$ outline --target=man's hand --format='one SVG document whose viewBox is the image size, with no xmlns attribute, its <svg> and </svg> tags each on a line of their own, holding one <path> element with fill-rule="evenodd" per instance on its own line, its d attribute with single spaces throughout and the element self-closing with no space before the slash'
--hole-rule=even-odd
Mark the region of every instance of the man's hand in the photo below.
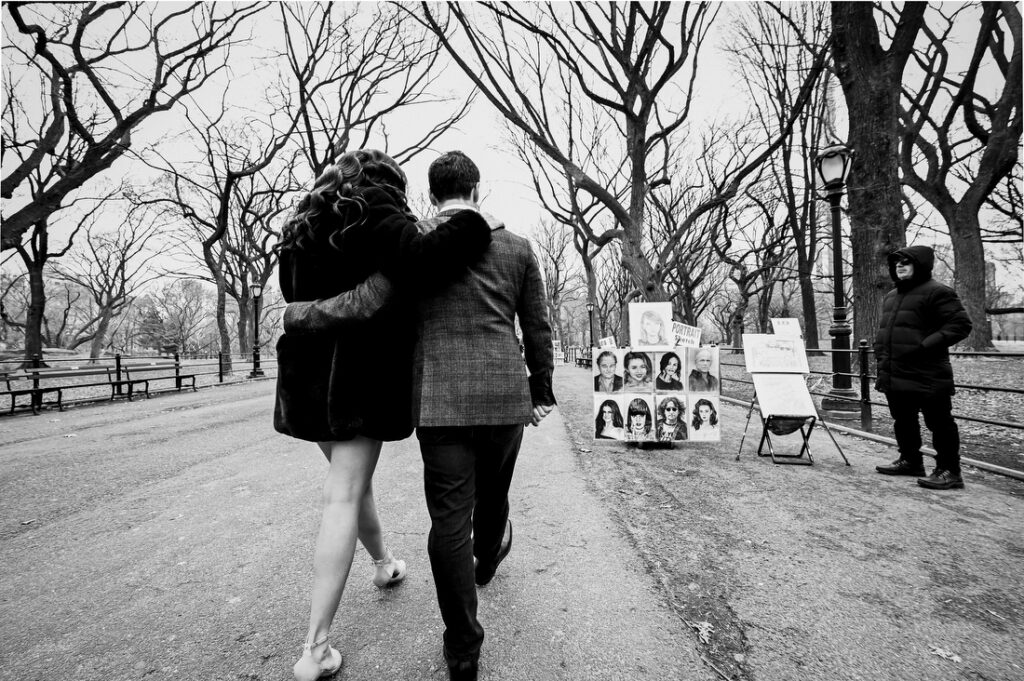
<svg viewBox="0 0 1024 681">
<path fill-rule="evenodd" d="M 543 419 L 553 410 L 553 405 L 535 405 L 532 412 L 530 425 L 534 426 L 538 426 Z"/>
</svg>

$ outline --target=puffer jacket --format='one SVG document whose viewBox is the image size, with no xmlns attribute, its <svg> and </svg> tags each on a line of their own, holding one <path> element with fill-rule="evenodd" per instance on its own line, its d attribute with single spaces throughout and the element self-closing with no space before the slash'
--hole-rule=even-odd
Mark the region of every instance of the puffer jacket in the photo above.
<svg viewBox="0 0 1024 681">
<path fill-rule="evenodd" d="M 967 337 L 972 327 L 971 320 L 954 290 L 932 279 L 935 252 L 926 246 L 909 246 L 888 255 L 888 271 L 896 286 L 883 299 L 880 326 L 874 342 L 877 370 L 876 389 L 882 392 L 953 393 L 953 377 L 948 348 Z M 914 263 L 913 276 L 907 280 L 898 280 L 895 263 L 904 256 Z"/>
</svg>

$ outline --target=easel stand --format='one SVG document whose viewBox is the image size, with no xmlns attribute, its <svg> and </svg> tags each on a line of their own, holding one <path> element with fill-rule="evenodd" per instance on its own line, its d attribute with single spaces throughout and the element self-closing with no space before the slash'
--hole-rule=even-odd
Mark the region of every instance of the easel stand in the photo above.
<svg viewBox="0 0 1024 681">
<path fill-rule="evenodd" d="M 763 428 L 761 440 L 757 452 L 759 456 L 770 456 L 774 464 L 804 465 L 814 465 L 809 445 L 809 438 L 817 419 L 815 416 L 771 415 L 763 420 Z M 800 449 L 797 454 L 776 454 L 771 439 L 771 434 L 782 435 L 787 435 L 797 431 L 801 433 L 802 441 Z M 768 454 L 764 454 L 763 449 L 766 444 L 768 449 Z M 802 457 L 806 454 L 806 459 Z"/>
<path fill-rule="evenodd" d="M 803 465 L 813 465 L 814 461 L 810 451 L 809 438 L 817 422 L 822 424 L 847 466 L 850 464 L 826 421 L 819 421 L 802 376 L 796 375 L 789 375 L 784 378 L 770 375 L 755 375 L 755 395 L 748 411 L 747 419 L 736 460 L 739 460 L 755 405 L 758 409 L 762 423 L 762 433 L 757 452 L 758 456 L 769 456 L 774 464 Z M 770 435 L 787 435 L 798 431 L 801 436 L 801 446 L 796 454 L 781 454 L 776 452 Z M 786 401 L 780 402 L 775 394 L 771 396 L 776 404 L 787 404 L 791 406 L 802 406 L 799 413 L 771 413 L 768 406 L 761 404 L 761 393 L 768 395 L 770 391 L 787 397 Z M 776 389 L 781 387 L 786 389 L 782 392 Z M 763 452 L 766 445 L 768 452 Z"/>
</svg>

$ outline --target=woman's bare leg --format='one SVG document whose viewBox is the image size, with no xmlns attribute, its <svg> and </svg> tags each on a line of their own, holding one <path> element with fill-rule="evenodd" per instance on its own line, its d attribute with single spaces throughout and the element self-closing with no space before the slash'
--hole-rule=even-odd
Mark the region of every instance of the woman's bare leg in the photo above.
<svg viewBox="0 0 1024 681">
<path fill-rule="evenodd" d="M 366 549 L 372 559 L 377 560 L 385 558 L 387 548 L 383 538 L 382 527 L 375 503 L 375 499 L 371 480 L 364 493 L 359 507 L 358 526 L 358 536 L 360 541 Z"/>
<path fill-rule="evenodd" d="M 330 460 L 330 466 L 323 490 L 324 506 L 314 554 L 314 576 L 307 643 L 312 643 L 325 639 L 336 612 L 350 571 L 357 537 L 360 533 L 361 518 L 364 514 L 365 499 L 380 453 L 381 441 L 359 437 L 351 440 L 320 445 Z M 319 659 L 328 650 L 325 643 L 313 648 L 314 658 Z M 378 519 L 376 531 L 379 537 L 380 531 Z"/>
</svg>

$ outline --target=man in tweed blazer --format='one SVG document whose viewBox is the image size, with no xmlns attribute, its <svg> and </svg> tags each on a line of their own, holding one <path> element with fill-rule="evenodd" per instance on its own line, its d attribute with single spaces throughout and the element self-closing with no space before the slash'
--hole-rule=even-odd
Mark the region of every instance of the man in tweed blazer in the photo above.
<svg viewBox="0 0 1024 681">
<path fill-rule="evenodd" d="M 442 292 L 419 302 L 419 335 L 414 356 L 413 407 L 424 465 L 425 491 L 432 522 L 428 550 L 444 625 L 444 651 L 451 679 L 475 679 L 484 631 L 477 618 L 477 585 L 487 584 L 512 546 L 508 493 L 526 422 L 538 424 L 556 403 L 552 392 L 553 352 L 541 272 L 528 242 L 492 220 L 492 243 L 481 260 Z M 433 161 L 428 172 L 432 201 L 438 208 L 438 215 L 422 225 L 431 229 L 457 210 L 477 207 L 479 175 L 476 165 L 461 152 L 450 152 Z M 523 336 L 528 379 L 514 328 L 517 315 Z"/>
<path fill-rule="evenodd" d="M 484 632 L 477 618 L 477 585 L 487 584 L 512 546 L 508 494 L 525 424 L 538 425 L 556 403 L 552 392 L 553 352 L 544 291 L 538 263 L 526 239 L 508 232 L 500 222 L 484 214 L 492 226 L 492 243 L 482 259 L 446 289 L 426 295 L 417 302 L 418 332 L 413 369 L 413 413 L 424 463 L 425 492 L 432 525 L 427 545 L 444 625 L 444 652 L 451 679 L 475 679 Z M 466 208 L 477 210 L 479 170 L 462 152 L 448 152 L 431 163 L 428 178 L 437 216 L 419 223 L 422 230 L 433 229 L 453 213 Z M 321 302 L 289 304 L 284 321 L 288 331 L 324 330 L 365 316 L 391 289 L 379 276 L 359 289 Z M 523 355 L 515 331 L 516 316 L 522 329 Z"/>
</svg>

